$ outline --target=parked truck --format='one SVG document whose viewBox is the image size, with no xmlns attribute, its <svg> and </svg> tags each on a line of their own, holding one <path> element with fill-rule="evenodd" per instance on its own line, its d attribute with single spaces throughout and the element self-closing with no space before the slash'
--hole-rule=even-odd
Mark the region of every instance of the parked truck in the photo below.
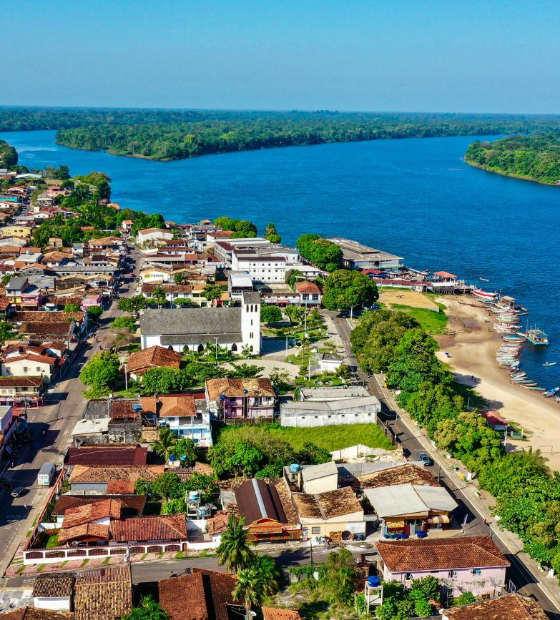
<svg viewBox="0 0 560 620">
<path fill-rule="evenodd" d="M 43 486 L 51 486 L 55 477 L 56 473 L 56 464 L 51 462 L 47 462 L 42 465 L 39 471 L 38 476 L 38 485 Z"/>
</svg>

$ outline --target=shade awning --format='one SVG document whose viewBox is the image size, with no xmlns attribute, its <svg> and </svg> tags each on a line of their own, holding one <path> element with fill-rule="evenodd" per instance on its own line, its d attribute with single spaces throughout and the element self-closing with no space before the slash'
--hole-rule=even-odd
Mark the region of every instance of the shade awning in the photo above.
<svg viewBox="0 0 560 620">
<path fill-rule="evenodd" d="M 449 524 L 450 522 L 449 516 L 445 515 L 434 515 L 436 516 L 429 517 L 428 520 L 428 524 Z"/>
</svg>

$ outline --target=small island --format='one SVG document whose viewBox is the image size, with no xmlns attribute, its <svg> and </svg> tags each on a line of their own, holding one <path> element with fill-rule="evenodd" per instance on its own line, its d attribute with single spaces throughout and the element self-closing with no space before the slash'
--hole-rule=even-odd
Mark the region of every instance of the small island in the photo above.
<svg viewBox="0 0 560 620">
<path fill-rule="evenodd" d="M 465 160 L 469 165 L 481 168 L 487 171 L 549 185 L 560 185 L 560 133 L 538 133 L 530 135 L 506 137 L 493 142 L 483 141 L 475 141 L 469 146 L 465 155 Z"/>
</svg>

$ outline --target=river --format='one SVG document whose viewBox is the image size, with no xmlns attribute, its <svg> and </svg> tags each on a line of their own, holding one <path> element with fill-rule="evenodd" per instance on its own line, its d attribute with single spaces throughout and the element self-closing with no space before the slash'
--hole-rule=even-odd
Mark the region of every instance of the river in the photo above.
<svg viewBox="0 0 560 620">
<path fill-rule="evenodd" d="M 126 207 L 162 213 L 166 218 L 185 223 L 225 215 L 252 220 L 261 229 L 272 220 L 286 243 L 293 244 L 299 235 L 306 232 L 349 237 L 404 257 L 407 264 L 422 269 L 449 271 L 488 288 L 513 295 L 529 309 L 528 321 L 548 332 L 552 345 L 538 350 L 525 346 L 521 366 L 546 389 L 560 384 L 560 294 L 556 270 L 560 265 L 560 244 L 556 236 L 560 227 L 560 189 L 496 175 L 466 166 L 461 158 L 473 137 L 389 140 L 284 148 L 210 156 L 165 163 L 76 150 L 56 145 L 54 131 L 0 133 L 0 137 L 17 148 L 21 163 L 29 167 L 68 165 L 72 175 L 100 170 L 112 177 L 113 200 Z M 559 361 L 559 366 L 544 368 L 544 361 Z"/>
</svg>

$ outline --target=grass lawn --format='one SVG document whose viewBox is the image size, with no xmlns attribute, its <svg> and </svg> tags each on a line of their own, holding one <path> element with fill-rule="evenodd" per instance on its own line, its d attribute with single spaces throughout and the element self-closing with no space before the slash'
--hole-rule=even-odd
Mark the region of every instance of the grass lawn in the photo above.
<svg viewBox="0 0 560 620">
<path fill-rule="evenodd" d="M 392 304 L 390 308 L 407 313 L 417 320 L 421 327 L 429 334 L 435 335 L 444 333 L 448 319 L 444 311 L 445 306 L 442 304 L 437 304 L 440 308 L 440 312 L 437 313 L 433 311 L 396 304 Z"/>
<path fill-rule="evenodd" d="M 312 443 L 329 451 L 339 450 L 360 443 L 375 448 L 392 449 L 392 445 L 377 424 L 357 424 L 355 425 L 342 425 L 308 428 L 281 427 L 276 425 L 264 425 L 257 427 L 264 429 L 272 435 L 289 442 L 296 451 L 300 451 L 305 443 Z M 221 429 L 220 435 L 229 433 L 242 432 L 244 427 L 231 426 Z"/>
</svg>

